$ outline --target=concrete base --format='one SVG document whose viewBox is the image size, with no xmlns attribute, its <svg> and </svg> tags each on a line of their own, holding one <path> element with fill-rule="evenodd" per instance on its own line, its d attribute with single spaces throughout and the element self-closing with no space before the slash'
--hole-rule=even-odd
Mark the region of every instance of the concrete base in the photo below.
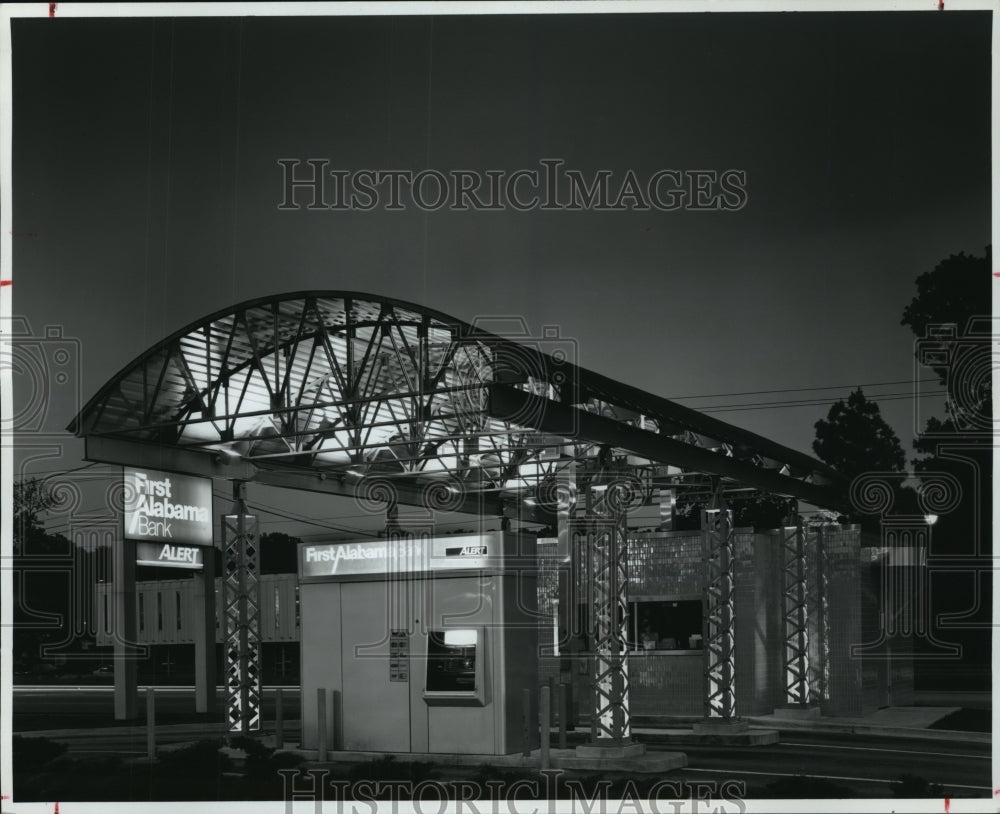
<svg viewBox="0 0 1000 814">
<path fill-rule="evenodd" d="M 752 728 L 745 731 L 728 734 L 721 733 L 713 734 L 697 734 L 688 729 L 680 730 L 663 730 L 656 733 L 654 742 L 678 746 L 693 745 L 746 746 L 757 746 L 774 744 L 778 742 L 780 732 L 775 729 Z"/>
<path fill-rule="evenodd" d="M 662 773 L 688 766 L 687 754 L 680 752 L 663 752 L 641 753 L 631 756 L 588 756 L 586 752 L 580 752 L 587 747 L 579 747 L 575 750 L 551 750 L 550 759 L 552 768 L 580 771 L 611 772 L 618 771 L 633 774 Z M 643 744 L 632 744 L 644 748 Z"/>
<path fill-rule="evenodd" d="M 788 706 L 776 707 L 773 714 L 775 718 L 779 718 L 785 720 L 816 720 L 820 718 L 821 712 L 819 705 L 810 706 L 796 705 L 790 705 Z"/>
<path fill-rule="evenodd" d="M 691 731 L 667 730 L 658 735 L 658 739 L 662 738 L 667 743 L 698 745 L 757 746 L 778 743 L 780 733 L 775 729 L 750 729 L 749 722 L 743 719 L 723 720 L 708 719 L 694 724 Z"/>
<path fill-rule="evenodd" d="M 714 719 L 708 718 L 694 724 L 693 729 L 694 734 L 699 735 L 732 735 L 746 732 L 749 728 L 749 723 L 742 719 Z"/>
<path fill-rule="evenodd" d="M 628 744 L 612 745 L 605 745 L 590 743 L 577 746 L 575 750 L 577 757 L 595 759 L 633 758 L 645 754 L 645 744 L 633 742 Z"/>
</svg>

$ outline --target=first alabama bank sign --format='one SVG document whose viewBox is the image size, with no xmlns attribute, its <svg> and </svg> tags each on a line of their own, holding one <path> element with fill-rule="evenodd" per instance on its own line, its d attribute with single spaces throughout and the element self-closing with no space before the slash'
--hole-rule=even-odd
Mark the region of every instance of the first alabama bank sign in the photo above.
<svg viewBox="0 0 1000 814">
<path fill-rule="evenodd" d="M 149 545 L 141 545 L 140 558 L 145 561 L 155 558 L 156 564 L 193 568 L 200 568 L 200 551 L 192 550 L 191 546 L 211 546 L 213 542 L 212 501 L 212 483 L 210 479 L 144 469 L 124 468 L 124 538 L 143 544 L 158 543 L 155 548 L 155 557 L 151 557 L 154 547 Z"/>
</svg>

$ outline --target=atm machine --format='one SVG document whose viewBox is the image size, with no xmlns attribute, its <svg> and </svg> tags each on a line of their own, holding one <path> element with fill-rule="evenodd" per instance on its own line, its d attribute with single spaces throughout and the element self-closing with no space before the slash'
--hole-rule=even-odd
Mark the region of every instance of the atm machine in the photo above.
<svg viewBox="0 0 1000 814">
<path fill-rule="evenodd" d="M 303 748 L 317 748 L 319 731 L 317 690 L 325 691 L 327 746 L 335 750 L 499 755 L 520 752 L 525 748 L 522 718 L 525 690 L 529 690 L 529 721 L 537 719 L 538 639 L 536 537 L 493 531 L 482 535 L 429 536 L 375 541 L 300 544 L 299 551 L 300 615 Z M 537 747 L 537 727 L 531 725 L 528 748 Z"/>
</svg>

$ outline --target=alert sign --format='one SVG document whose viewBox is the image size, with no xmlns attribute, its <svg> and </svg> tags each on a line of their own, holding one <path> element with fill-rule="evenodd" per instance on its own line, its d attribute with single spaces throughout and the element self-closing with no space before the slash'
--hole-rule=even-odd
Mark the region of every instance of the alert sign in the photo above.
<svg viewBox="0 0 1000 814">
<path fill-rule="evenodd" d="M 136 544 L 136 561 L 137 565 L 179 568 L 191 570 L 201 570 L 204 566 L 204 549 L 200 547 L 168 544 L 141 542 Z"/>
</svg>

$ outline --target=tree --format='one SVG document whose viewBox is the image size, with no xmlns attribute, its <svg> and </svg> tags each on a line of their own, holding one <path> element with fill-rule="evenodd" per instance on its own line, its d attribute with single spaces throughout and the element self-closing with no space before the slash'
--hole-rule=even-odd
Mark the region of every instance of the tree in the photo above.
<svg viewBox="0 0 1000 814">
<path fill-rule="evenodd" d="M 957 255 L 952 255 L 938 263 L 932 271 L 923 273 L 916 278 L 917 294 L 904 309 L 901 324 L 910 328 L 920 338 L 924 338 L 930 325 L 951 324 L 963 328 L 972 316 L 990 316 L 990 247 L 987 247 L 985 257 L 978 257 L 961 252 Z"/>
<path fill-rule="evenodd" d="M 813 450 L 820 459 L 851 479 L 867 472 L 898 472 L 903 470 L 906 462 L 906 456 L 898 438 L 893 430 L 881 416 L 878 404 L 867 399 L 860 388 L 850 394 L 846 403 L 842 400 L 836 402 L 830 409 L 827 419 L 815 422 L 816 439 L 813 443 Z"/>
<path fill-rule="evenodd" d="M 958 484 L 958 504 L 941 518 L 933 536 L 935 549 L 964 554 L 987 553 L 990 549 L 992 450 L 993 425 L 991 391 L 992 368 L 991 303 L 991 248 L 981 258 L 960 252 L 939 262 L 933 270 L 916 277 L 917 293 L 903 312 L 901 324 L 910 327 L 917 339 L 915 351 L 919 363 L 931 368 L 947 392 L 944 418 L 930 417 L 912 445 L 919 455 L 912 463 L 916 474 L 925 483 L 937 473 L 952 477 Z"/>
<path fill-rule="evenodd" d="M 734 496 L 726 500 L 733 513 L 733 526 L 738 527 L 752 527 L 759 532 L 782 527 L 787 524 L 793 508 L 794 500 L 780 496 L 761 492 L 757 492 L 747 496 Z"/>
<path fill-rule="evenodd" d="M 994 426 L 991 401 L 992 355 L 991 284 L 991 250 L 989 246 L 982 257 L 960 253 L 947 258 L 916 278 L 917 293 L 903 311 L 901 322 L 915 333 L 915 354 L 920 364 L 931 369 L 947 394 L 944 417 L 929 417 L 912 445 L 918 454 L 912 466 L 922 486 L 951 481 L 950 493 L 956 499 L 941 513 L 931 533 L 930 554 L 955 556 L 990 555 L 991 549 L 992 491 L 992 441 Z M 968 627 L 939 628 L 934 621 L 931 630 L 940 640 L 961 642 L 972 659 L 989 663 L 992 568 L 988 565 L 976 571 L 934 573 L 931 620 L 945 613 L 968 613 L 978 601 L 978 606 L 968 617 Z"/>
<path fill-rule="evenodd" d="M 932 369 L 948 393 L 945 421 L 931 419 L 923 434 L 928 437 L 992 430 L 991 380 L 992 366 L 991 273 L 991 248 L 981 257 L 959 253 L 939 262 L 932 271 L 922 274 L 916 278 L 917 294 L 904 309 L 901 324 L 910 328 L 917 338 L 916 351 L 918 362 Z M 919 452 L 934 453 L 933 445 L 917 446 Z"/>
<path fill-rule="evenodd" d="M 39 515 L 53 506 L 55 501 L 45 483 L 35 478 L 27 478 L 13 484 L 13 514 L 14 526 L 13 533 L 14 553 L 21 553 L 27 539 L 35 535 L 40 528 Z"/>
<path fill-rule="evenodd" d="M 739 528 L 751 527 L 758 531 L 765 531 L 785 526 L 792 511 L 793 499 L 764 492 L 751 492 L 753 493 L 725 495 L 726 506 L 731 510 L 733 526 Z M 674 512 L 673 529 L 677 531 L 686 530 L 696 530 L 701 528 L 701 511 L 708 501 L 704 496 L 693 497 L 680 494 Z"/>
<path fill-rule="evenodd" d="M 302 539 L 278 532 L 272 532 L 261 535 L 260 542 L 260 574 L 297 573 L 297 556 L 298 546 L 302 541 Z"/>
</svg>

